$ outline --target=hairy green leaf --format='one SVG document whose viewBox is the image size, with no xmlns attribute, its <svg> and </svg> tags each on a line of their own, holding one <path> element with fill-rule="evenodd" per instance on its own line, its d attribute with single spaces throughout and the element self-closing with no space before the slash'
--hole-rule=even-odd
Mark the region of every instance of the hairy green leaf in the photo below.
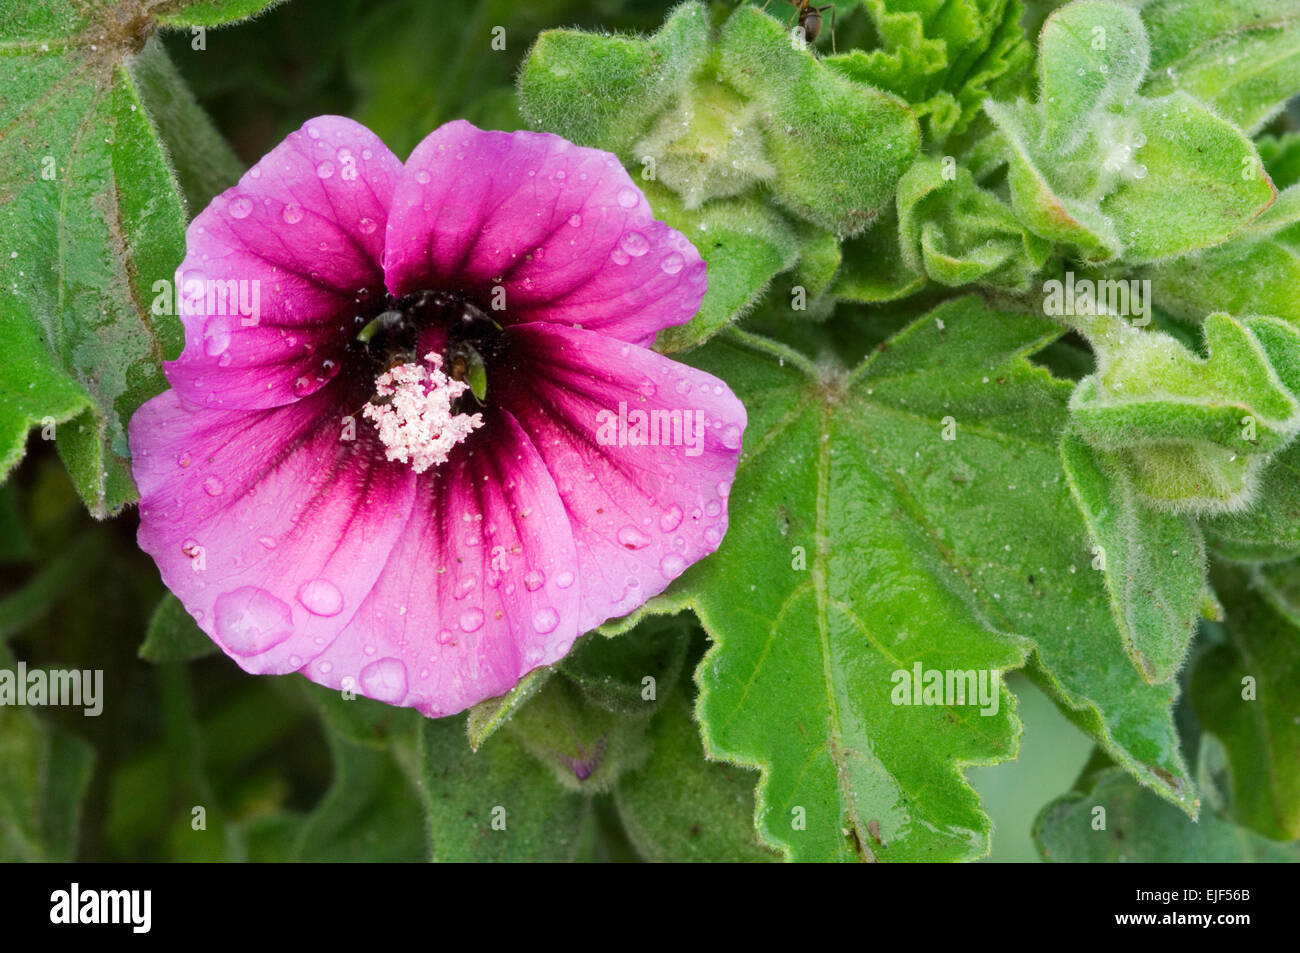
<svg viewBox="0 0 1300 953">
<path fill-rule="evenodd" d="M 976 185 L 970 172 L 949 160 L 922 159 L 912 166 L 900 183 L 897 197 L 903 257 L 910 271 L 921 272 L 943 285 L 958 286 L 975 283 L 1027 290 L 1031 277 L 1045 265 L 1051 246 L 1017 221 L 1011 210 L 992 194 Z"/>
<path fill-rule="evenodd" d="M 1180 89 L 1215 108 L 1220 115 L 1252 133 L 1282 108 L 1288 98 L 1300 91 L 1300 1 L 1287 0 L 1151 0 L 1142 6 L 1141 15 L 1151 37 L 1151 75 L 1144 86 L 1146 94 L 1158 96 Z"/>
<path fill-rule="evenodd" d="M 1061 333 L 1048 321 L 990 311 L 968 297 L 943 305 L 908 328 L 849 376 L 813 366 L 795 354 L 732 332 L 691 355 L 692 362 L 729 377 L 750 412 L 744 455 L 732 494 L 734 519 L 719 554 L 691 569 L 674 590 L 679 603 L 695 608 L 716 644 L 700 668 L 700 719 L 709 754 L 763 770 L 757 821 L 762 838 L 797 859 L 931 859 L 975 856 L 987 849 L 988 824 L 959 768 L 1013 756 L 1018 726 L 1005 692 L 989 717 L 973 706 L 893 705 L 894 673 L 914 670 L 1002 672 L 1037 654 L 1039 680 L 1067 712 L 1142 780 L 1191 811 L 1194 803 L 1169 714 L 1175 688 L 1146 685 L 1126 657 L 1101 579 L 1087 570 L 1090 543 L 1067 489 L 1057 447 L 1070 387 L 1024 359 Z"/>
<path fill-rule="evenodd" d="M 560 787 L 547 767 L 535 759 L 507 732 L 498 733 L 474 753 L 467 744 L 465 725 L 458 716 L 435 720 L 425 719 L 421 725 L 421 773 L 434 860 L 446 862 L 531 861 L 563 861 L 572 859 L 578 850 L 581 828 L 590 804 L 585 797 Z"/>
<path fill-rule="evenodd" d="M 927 144 L 942 144 L 949 135 L 963 133 L 977 115 L 984 99 L 994 92 L 1015 92 L 1032 60 L 1032 50 L 1018 22 L 1024 11 L 1020 0 L 961 0 L 940 4 L 929 0 L 864 0 L 881 41 L 878 49 L 856 50 L 826 58 L 827 65 L 850 78 L 897 94 L 907 100 L 922 119 Z"/>
<path fill-rule="evenodd" d="M 1047 805 L 1036 820 L 1034 835 L 1042 858 L 1049 861 L 1073 863 L 1185 863 L 1300 862 L 1300 850 L 1293 845 L 1280 845 L 1238 827 L 1206 811 L 1196 823 L 1118 771 L 1113 769 L 1100 773 L 1087 791 L 1071 793 Z"/>
<path fill-rule="evenodd" d="M 1207 317 L 1204 328 L 1208 358 L 1201 359 L 1170 334 L 1144 331 L 1110 314 L 1075 318 L 1090 339 L 1099 358 L 1098 372 L 1081 381 L 1071 400 L 1071 422 L 1090 444 L 1111 453 L 1128 469 L 1135 489 L 1153 505 L 1180 512 L 1203 513 L 1241 511 L 1256 499 L 1258 474 L 1270 455 L 1285 446 L 1300 429 L 1300 328 L 1272 318 L 1235 319 L 1221 312 Z"/>
<path fill-rule="evenodd" d="M 1218 738 L 1227 753 L 1231 773 L 1232 811 L 1236 821 L 1278 841 L 1300 839 L 1300 699 L 1294 689 L 1300 679 L 1300 633 L 1294 599 L 1298 575 L 1294 564 L 1253 578 L 1256 591 L 1250 592 L 1240 572 L 1216 571 L 1213 582 L 1226 610 L 1227 643 L 1213 646 L 1196 662 L 1188 691 L 1204 730 Z"/>
<path fill-rule="evenodd" d="M 1157 511 L 1144 504 L 1123 467 L 1075 436 L 1067 435 L 1062 442 L 1062 458 L 1072 492 L 1095 540 L 1094 565 L 1100 563 L 1121 636 L 1131 659 L 1148 682 L 1161 683 L 1173 677 L 1180 669 L 1195 631 L 1205 589 L 1205 547 L 1200 531 L 1189 517 Z"/>
<path fill-rule="evenodd" d="M 160 53 L 146 46 L 158 16 L 173 24 L 225 22 L 266 5 L 240 2 L 150 7 L 145 3 L 85 4 L 56 0 L 45 5 L 8 5 L 0 14 L 0 79 L 6 94 L 0 105 L 0 323 L 0 346 L 7 356 L 0 378 L 0 475 L 6 474 L 21 457 L 27 428 L 39 424 L 46 439 L 54 437 L 80 495 L 95 516 L 113 514 L 136 495 L 127 463 L 125 424 L 136 407 L 165 387 L 160 364 L 180 350 L 179 323 L 152 313 L 157 281 L 170 279 L 183 250 L 184 209 L 159 131 L 146 107 L 143 89 L 157 75 Z"/>
<path fill-rule="evenodd" d="M 1013 208 L 1022 221 L 1040 236 L 1070 246 L 1088 261 L 1148 262 L 1170 258 L 1221 243 L 1250 222 L 1275 201 L 1276 192 L 1252 143 L 1234 126 L 1180 90 L 1154 100 L 1137 94 L 1150 58 L 1149 40 L 1135 9 L 1105 0 L 1080 0 L 1052 13 L 1042 29 L 1038 66 L 1040 94 L 1036 105 L 989 102 L 985 107 L 1009 146 L 1009 183 Z"/>
<path fill-rule="evenodd" d="M 630 839 L 644 857 L 656 862 L 741 862 L 778 860 L 778 856 L 757 842 L 754 827 L 754 790 L 756 779 L 753 773 L 733 765 L 707 761 L 691 711 L 691 702 L 677 692 L 655 717 L 650 729 L 653 750 L 645 765 L 621 778 L 615 792 L 616 803 Z"/>
</svg>

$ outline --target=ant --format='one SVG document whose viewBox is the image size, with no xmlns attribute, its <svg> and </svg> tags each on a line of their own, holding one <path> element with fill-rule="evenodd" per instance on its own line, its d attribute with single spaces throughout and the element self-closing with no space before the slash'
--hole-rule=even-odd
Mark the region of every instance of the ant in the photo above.
<svg viewBox="0 0 1300 953">
<path fill-rule="evenodd" d="M 812 6 L 812 0 L 785 0 L 796 8 L 787 25 L 787 29 L 794 25 L 796 19 L 807 43 L 813 44 L 820 35 L 823 23 L 823 14 L 829 10 L 831 14 L 831 30 L 832 52 L 835 53 L 835 32 L 836 9 L 832 2 L 821 6 Z M 765 11 L 771 0 L 767 0 L 761 9 Z"/>
</svg>

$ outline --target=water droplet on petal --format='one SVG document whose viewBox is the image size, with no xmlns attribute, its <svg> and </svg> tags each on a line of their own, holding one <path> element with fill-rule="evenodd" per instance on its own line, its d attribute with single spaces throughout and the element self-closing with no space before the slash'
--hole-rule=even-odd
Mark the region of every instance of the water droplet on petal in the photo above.
<svg viewBox="0 0 1300 953">
<path fill-rule="evenodd" d="M 288 605 L 268 592 L 257 587 L 245 586 L 217 597 L 214 608 L 215 626 L 217 636 L 231 652 L 244 657 L 261 654 L 285 641 L 293 633 L 292 612 Z"/>
<path fill-rule="evenodd" d="M 367 696 L 393 705 L 406 697 L 408 684 L 406 666 L 398 659 L 389 657 L 377 660 L 368 664 L 359 674 L 359 681 L 362 692 Z"/>
<path fill-rule="evenodd" d="M 431 178 L 429 172 L 425 170 L 421 170 L 416 173 L 416 179 L 419 184 L 428 184 Z"/>
<path fill-rule="evenodd" d="M 328 179 L 333 176 L 335 169 L 334 164 L 329 161 L 325 161 L 316 166 L 316 172 L 319 178 L 324 179 Z"/>
<path fill-rule="evenodd" d="M 468 633 L 476 631 L 484 624 L 484 614 L 482 610 L 475 607 L 465 610 L 461 615 L 459 621 L 460 627 L 463 631 Z"/>
<path fill-rule="evenodd" d="M 565 570 L 558 574 L 555 579 L 555 585 L 560 589 L 567 589 L 572 586 L 575 580 L 575 576 L 572 572 Z"/>
<path fill-rule="evenodd" d="M 617 540 L 619 544 L 629 549 L 642 549 L 651 542 L 650 538 L 632 525 L 626 525 L 617 532 Z"/>
<path fill-rule="evenodd" d="M 478 584 L 478 576 L 471 574 L 460 579 L 457 583 L 454 590 L 454 598 L 461 599 L 468 595 Z"/>
<path fill-rule="evenodd" d="M 666 533 L 674 530 L 681 524 L 684 515 L 681 507 L 677 504 L 673 504 L 661 514 L 659 521 L 660 530 Z"/>
<path fill-rule="evenodd" d="M 638 257 L 646 255 L 651 245 L 644 235 L 636 231 L 628 231 L 621 237 L 620 244 L 622 250 L 632 257 Z"/>
<path fill-rule="evenodd" d="M 680 273 L 685 263 L 683 256 L 675 252 L 666 256 L 660 263 L 661 270 L 666 274 L 673 275 Z"/>
<path fill-rule="evenodd" d="M 536 631 L 542 634 L 547 634 L 555 630 L 559 622 L 559 616 L 556 610 L 550 607 L 544 607 L 537 610 L 533 616 L 533 626 Z"/>
<path fill-rule="evenodd" d="M 454 636 L 451 630 L 447 629 L 441 629 L 436 636 L 436 641 L 441 645 L 447 645 L 453 640 Z"/>
<path fill-rule="evenodd" d="M 295 224 L 302 220 L 304 214 L 300 205 L 294 201 L 286 205 L 283 210 L 282 216 L 285 222 L 289 224 Z"/>
<path fill-rule="evenodd" d="M 226 315 L 216 315 L 207 322 L 204 329 L 204 353 L 209 357 L 216 358 L 228 349 L 231 340 L 230 324 Z"/>
<path fill-rule="evenodd" d="M 270 536 L 262 536 L 257 540 L 263 547 L 269 550 L 275 549 L 277 545 L 276 540 Z"/>
<path fill-rule="evenodd" d="M 640 198 L 639 194 L 636 189 L 629 187 L 625 187 L 619 191 L 617 198 L 619 205 L 624 208 L 630 209 L 635 207 L 639 204 Z"/>
<path fill-rule="evenodd" d="M 366 235 L 373 234 L 377 228 L 377 224 L 374 220 L 367 217 L 364 217 L 358 221 L 358 228 L 361 233 Z"/>
<path fill-rule="evenodd" d="M 616 248 L 611 253 L 610 257 L 617 265 L 626 265 L 630 260 L 630 256 L 620 248 Z"/>
<path fill-rule="evenodd" d="M 740 427 L 734 424 L 730 424 L 724 429 L 721 435 L 721 440 L 725 448 L 733 450 L 737 449 L 741 446 L 742 434 Z"/>
<path fill-rule="evenodd" d="M 545 581 L 545 574 L 538 570 L 530 570 L 524 577 L 524 583 L 527 590 L 531 592 L 541 588 Z"/>
<path fill-rule="evenodd" d="M 220 479 L 214 476 L 209 476 L 202 484 L 204 490 L 209 496 L 214 497 L 221 495 L 224 490 L 224 485 Z"/>
<path fill-rule="evenodd" d="M 342 610 L 344 601 L 341 591 L 331 582 L 322 578 L 315 578 L 304 583 L 299 589 L 297 595 L 298 601 L 314 615 L 328 617 L 336 615 Z"/>
<path fill-rule="evenodd" d="M 581 226 L 582 222 L 582 217 L 576 213 L 569 217 L 568 221 L 569 225 L 576 228 Z"/>
<path fill-rule="evenodd" d="M 247 218 L 251 212 L 253 207 L 253 201 L 246 196 L 238 196 L 230 201 L 228 208 L 229 213 L 232 218 L 239 219 Z"/>
<path fill-rule="evenodd" d="M 660 569 L 664 576 L 670 579 L 674 579 L 684 571 L 686 563 L 683 557 L 675 553 L 668 553 L 660 560 Z"/>
</svg>

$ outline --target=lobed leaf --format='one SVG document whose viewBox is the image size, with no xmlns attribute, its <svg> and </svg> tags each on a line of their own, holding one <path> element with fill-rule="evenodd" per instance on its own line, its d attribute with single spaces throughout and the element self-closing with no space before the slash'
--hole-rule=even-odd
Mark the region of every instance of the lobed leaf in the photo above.
<svg viewBox="0 0 1300 953">
<path fill-rule="evenodd" d="M 1047 320 L 993 312 L 967 297 L 945 304 L 910 326 L 848 377 L 813 366 L 794 353 L 732 331 L 691 355 L 692 362 L 727 375 L 751 414 L 732 500 L 739 504 L 718 554 L 688 572 L 673 591 L 697 612 L 716 644 L 700 667 L 699 717 L 709 755 L 761 769 L 757 818 L 761 837 L 794 859 L 928 859 L 973 857 L 987 849 L 988 822 L 959 769 L 964 765 L 1013 757 L 1018 727 L 1004 690 L 995 716 L 967 707 L 903 707 L 891 703 L 892 674 L 924 669 L 1005 671 L 1035 657 L 1036 676 L 1063 708 L 1139 778 L 1189 811 L 1196 809 L 1169 714 L 1175 688 L 1146 685 L 1125 655 L 1102 581 L 1087 568 L 1088 532 L 1068 496 L 1057 447 L 1069 388 L 1024 359 L 1060 334 Z M 941 437 L 949 416 L 957 428 L 952 442 Z M 734 579 L 753 580 L 737 593 Z"/>
</svg>

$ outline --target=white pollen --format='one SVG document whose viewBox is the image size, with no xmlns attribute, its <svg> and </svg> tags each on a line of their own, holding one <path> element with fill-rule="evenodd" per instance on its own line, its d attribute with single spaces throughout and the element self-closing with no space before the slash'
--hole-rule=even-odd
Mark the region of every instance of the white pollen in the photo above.
<svg viewBox="0 0 1300 953">
<path fill-rule="evenodd" d="M 481 414 L 452 413 L 451 403 L 469 388 L 468 384 L 448 377 L 442 371 L 442 357 L 434 351 L 424 356 L 426 364 L 406 363 L 392 367 L 376 379 L 377 396 L 392 398 L 385 404 L 368 403 L 363 410 L 363 416 L 373 421 L 385 446 L 387 460 L 410 464 L 415 473 L 421 473 L 446 461 L 450 451 L 483 424 Z"/>
</svg>

